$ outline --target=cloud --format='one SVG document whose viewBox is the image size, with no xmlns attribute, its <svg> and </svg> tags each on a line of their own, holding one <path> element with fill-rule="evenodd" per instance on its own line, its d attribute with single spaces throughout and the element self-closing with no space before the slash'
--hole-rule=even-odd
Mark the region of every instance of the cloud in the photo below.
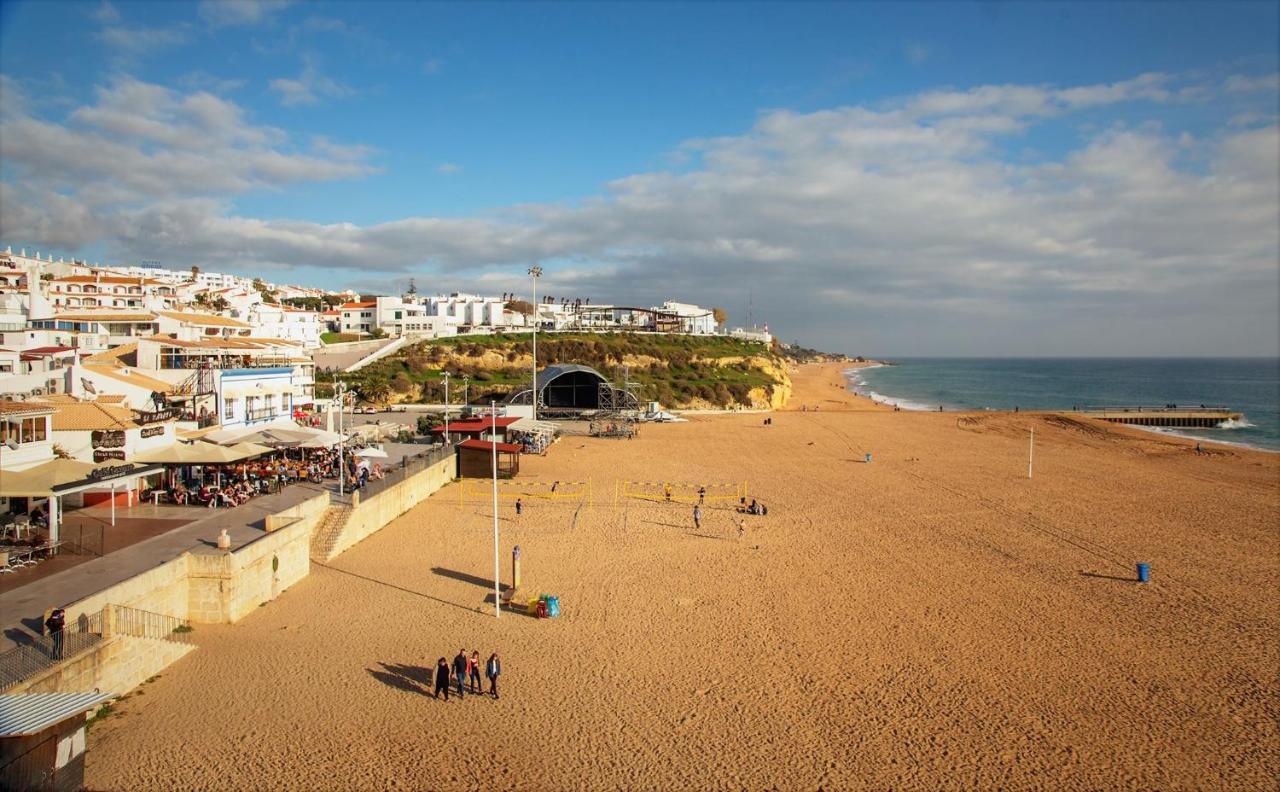
<svg viewBox="0 0 1280 792">
<path fill-rule="evenodd" d="M 292 4 L 292 0 L 202 0 L 198 7 L 199 16 L 213 27 L 240 26 L 256 25 L 268 20 L 277 13 Z"/>
<path fill-rule="evenodd" d="M 929 58 L 931 53 L 928 47 L 918 42 L 908 42 L 903 49 L 903 55 L 908 62 L 914 65 L 920 65 L 926 62 Z"/>
<path fill-rule="evenodd" d="M 436 170 L 439 174 L 446 175 L 452 175 L 462 172 L 463 168 L 459 164 L 448 162 L 444 162 L 437 166 Z"/>
<path fill-rule="evenodd" d="M 295 145 L 281 129 L 249 123 L 240 105 L 207 92 L 184 93 L 124 76 L 97 90 L 94 102 L 71 110 L 62 121 L 51 121 L 33 114 L 20 102 L 9 104 L 0 120 L 0 154 L 14 175 L 15 188 L 31 194 L 28 203 L 43 205 L 55 193 L 105 212 L 127 205 L 195 196 L 226 196 L 257 189 L 271 189 L 298 183 L 362 177 L 375 171 L 367 162 L 370 149 L 315 139 L 309 149 Z M 7 228 L 30 226 L 6 212 L 4 219 Z"/>
<path fill-rule="evenodd" d="M 435 75 L 440 73 L 443 67 L 443 62 L 437 58 L 431 58 L 423 63 L 422 70 L 425 75 Z"/>
<path fill-rule="evenodd" d="M 93 13 L 93 18 L 99 22 L 105 24 L 111 24 L 119 22 L 121 18 L 119 12 L 115 6 L 106 0 L 102 2 Z"/>
<path fill-rule="evenodd" d="M 814 112 L 770 111 L 740 134 L 688 141 L 679 149 L 690 157 L 679 171 L 658 170 L 622 176 L 576 204 L 526 204 L 472 217 L 408 217 L 364 225 L 239 216 L 225 197 L 237 191 L 367 173 L 369 151 L 315 139 L 305 153 L 291 149 L 284 132 L 247 125 L 239 108 L 139 84 L 110 85 L 96 102 L 59 125 L 20 115 L 0 130 L 5 159 L 23 171 L 24 183 L 7 191 L 0 235 L 31 246 L 74 237 L 104 244 L 122 259 L 152 258 L 235 271 L 300 268 L 335 280 L 415 274 L 421 288 L 521 289 L 523 265 L 543 262 L 545 293 L 646 305 L 673 297 L 726 307 L 738 323 L 750 292 L 757 316 L 785 334 L 851 352 L 972 354 L 1275 354 L 1280 243 L 1280 130 L 1275 126 L 1198 128 L 1197 135 L 1148 123 L 1142 109 L 1151 102 L 1178 102 L 1185 84 L 1156 75 L 1093 86 L 998 85 L 920 94 L 880 107 L 840 107 Z M 1011 134 L 1022 144 L 1043 120 L 1098 106 L 1112 106 L 1114 122 L 1086 132 L 1069 152 L 1013 161 L 1001 154 Z M 211 168 L 172 126 L 207 128 L 219 154 Z M 115 116 L 120 107 L 141 107 L 144 124 Z M 118 201 L 110 193 L 121 186 L 144 200 Z"/>
<path fill-rule="evenodd" d="M 99 39 L 107 46 L 122 54 L 137 56 L 144 55 L 183 44 L 189 39 L 185 27 L 161 28 L 129 27 L 117 24 L 105 26 L 97 35 Z"/>
<path fill-rule="evenodd" d="M 1224 86 L 1227 91 L 1235 93 L 1253 93 L 1264 92 L 1274 94 L 1280 91 L 1280 74 L 1271 74 L 1258 76 L 1231 75 L 1225 82 Z"/>
<path fill-rule="evenodd" d="M 270 88 L 279 94 L 281 104 L 287 107 L 317 104 L 322 97 L 333 98 L 343 98 L 355 93 L 352 89 L 321 74 L 312 59 L 306 58 L 302 73 L 296 78 L 277 78 L 270 81 Z"/>
</svg>

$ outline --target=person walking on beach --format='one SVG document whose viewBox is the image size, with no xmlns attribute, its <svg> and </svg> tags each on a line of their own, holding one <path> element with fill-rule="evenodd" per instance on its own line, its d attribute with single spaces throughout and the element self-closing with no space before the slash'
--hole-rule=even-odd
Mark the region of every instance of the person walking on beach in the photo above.
<svg viewBox="0 0 1280 792">
<path fill-rule="evenodd" d="M 745 520 L 740 517 L 738 524 L 737 532 L 739 540 L 743 538 L 745 533 Z"/>
<path fill-rule="evenodd" d="M 501 664 L 497 653 L 495 651 L 486 662 L 486 675 L 489 680 L 490 686 L 490 695 L 495 699 L 499 698 L 497 687 L 498 678 L 501 672 Z"/>
<path fill-rule="evenodd" d="M 670 484 L 664 484 L 664 491 L 665 501 L 670 502 L 672 498 L 672 488 Z"/>
<path fill-rule="evenodd" d="M 693 511 L 693 518 L 696 530 L 700 530 L 702 514 L 701 504 L 695 504 Z"/>
<path fill-rule="evenodd" d="M 460 649 L 458 655 L 454 658 L 453 665 L 457 694 L 461 700 L 464 696 L 466 680 L 467 680 L 468 660 L 464 649 Z"/>
<path fill-rule="evenodd" d="M 705 486 L 700 486 L 698 492 L 699 500 L 699 504 L 702 504 L 705 500 L 706 489 Z"/>
<path fill-rule="evenodd" d="M 483 692 L 481 680 L 480 661 L 478 654 L 478 650 L 473 650 L 469 659 L 468 666 L 469 681 L 473 693 L 478 694 Z"/>
<path fill-rule="evenodd" d="M 433 697 L 438 699 L 443 690 L 445 702 L 449 700 L 449 682 L 450 670 L 445 657 L 440 657 L 437 664 L 435 675 L 435 687 Z"/>
<path fill-rule="evenodd" d="M 65 636 L 64 632 L 65 624 L 65 611 L 60 608 L 55 608 L 45 623 L 45 627 L 53 642 L 52 653 L 52 659 L 58 661 L 62 659 Z"/>
<path fill-rule="evenodd" d="M 519 497 L 515 503 L 515 511 L 517 516 L 521 516 L 523 507 L 522 501 Z"/>
</svg>

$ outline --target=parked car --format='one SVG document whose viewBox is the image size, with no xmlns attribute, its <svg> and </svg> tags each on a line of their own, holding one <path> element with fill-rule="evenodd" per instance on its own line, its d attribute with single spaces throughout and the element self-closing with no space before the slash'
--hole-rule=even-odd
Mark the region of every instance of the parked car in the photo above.
<svg viewBox="0 0 1280 792">
<path fill-rule="evenodd" d="M 358 406 L 354 409 L 354 414 L 376 414 L 380 411 L 375 406 L 366 404 Z"/>
</svg>

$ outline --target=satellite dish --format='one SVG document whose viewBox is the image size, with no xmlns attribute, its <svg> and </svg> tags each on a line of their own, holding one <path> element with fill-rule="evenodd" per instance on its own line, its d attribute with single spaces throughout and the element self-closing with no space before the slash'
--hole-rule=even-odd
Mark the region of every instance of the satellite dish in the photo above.
<svg viewBox="0 0 1280 792">
<path fill-rule="evenodd" d="M 82 376 L 81 381 L 82 388 L 89 394 L 95 396 L 97 395 L 96 389 L 92 383 L 86 378 Z"/>
</svg>

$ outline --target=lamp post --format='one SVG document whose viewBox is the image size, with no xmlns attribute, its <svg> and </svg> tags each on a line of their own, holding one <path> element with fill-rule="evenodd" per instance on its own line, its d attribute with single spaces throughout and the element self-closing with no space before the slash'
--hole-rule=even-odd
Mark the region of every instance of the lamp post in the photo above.
<svg viewBox="0 0 1280 792">
<path fill-rule="evenodd" d="M 540 266 L 535 265 L 529 268 L 528 272 L 532 280 L 533 304 L 533 325 L 532 346 L 533 368 L 532 366 L 533 382 L 531 394 L 532 412 L 532 419 L 537 421 L 537 400 L 538 396 L 537 383 L 537 336 L 539 309 L 537 301 L 537 283 L 543 271 Z"/>
<path fill-rule="evenodd" d="M 445 440 L 446 444 L 450 444 L 449 420 L 449 387 L 450 373 L 446 371 L 442 374 L 445 382 L 445 411 L 444 415 L 445 421 Z"/>
<path fill-rule="evenodd" d="M 335 385 L 335 395 L 337 399 L 338 411 L 338 421 L 339 447 L 338 468 L 339 492 L 340 498 L 344 493 L 344 477 L 345 473 L 344 454 L 344 436 L 342 431 L 343 423 L 343 407 L 345 391 L 346 387 L 344 382 L 340 381 Z"/>
<path fill-rule="evenodd" d="M 500 618 L 500 598 L 499 533 L 497 483 L 497 466 L 496 447 L 497 443 L 496 402 L 491 401 L 492 438 L 491 436 L 492 485 L 493 524 L 494 538 L 494 578 L 495 618 Z"/>
<path fill-rule="evenodd" d="M 463 375 L 464 387 L 464 407 L 469 407 L 469 375 Z"/>
</svg>

